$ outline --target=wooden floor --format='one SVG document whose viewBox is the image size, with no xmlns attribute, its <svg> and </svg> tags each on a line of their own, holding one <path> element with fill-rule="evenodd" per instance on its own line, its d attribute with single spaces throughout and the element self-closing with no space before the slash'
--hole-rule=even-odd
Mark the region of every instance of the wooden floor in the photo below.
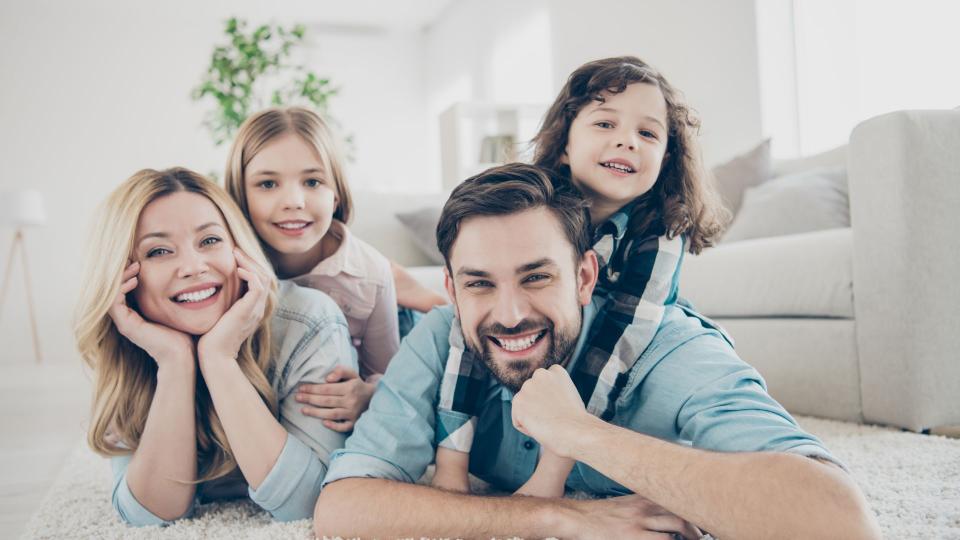
<svg viewBox="0 0 960 540">
<path fill-rule="evenodd" d="M 38 506 L 58 473 L 65 459 L 82 440 L 87 426 L 90 381 L 77 359 L 47 360 L 45 364 L 39 366 L 30 358 L 10 358 L 0 349 L 0 459 L 0 539 L 19 538 L 31 515 Z"/>
</svg>

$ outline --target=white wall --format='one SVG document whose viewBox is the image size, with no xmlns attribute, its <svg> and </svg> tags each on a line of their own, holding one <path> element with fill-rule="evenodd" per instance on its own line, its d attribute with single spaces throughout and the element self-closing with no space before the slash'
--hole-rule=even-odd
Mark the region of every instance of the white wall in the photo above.
<svg viewBox="0 0 960 540">
<path fill-rule="evenodd" d="M 671 83 L 685 94 L 688 103 L 699 112 L 702 122 L 701 139 L 705 161 L 709 164 L 721 161 L 756 144 L 761 136 L 761 124 L 754 0 L 689 0 L 678 2 L 651 0 L 596 0 L 588 3 L 576 0 L 553 0 L 551 4 L 551 16 L 554 86 L 557 91 L 569 73 L 584 62 L 598 58 L 627 54 L 637 56 L 659 69 Z"/>
<path fill-rule="evenodd" d="M 718 162 L 755 145 L 761 137 L 761 114 L 754 0 L 693 0 L 678 2 L 651 0 L 598 0 L 588 3 L 581 0 L 560 0 L 521 2 L 468 0 L 450 5 L 426 33 L 428 114 L 435 115 L 457 100 L 552 101 L 570 72 L 586 61 L 609 56 L 629 54 L 638 56 L 660 69 L 675 86 L 684 92 L 689 103 L 699 112 L 703 122 L 701 138 L 707 163 Z M 431 149 L 440 145 L 431 133 Z"/>
<path fill-rule="evenodd" d="M 439 115 L 456 102 L 549 103 L 555 92 L 552 86 L 548 0 L 529 0 L 521 2 L 506 0 L 464 0 L 451 3 L 425 31 L 425 69 L 424 73 L 428 137 L 428 156 L 425 174 L 440 187 L 440 154 Z"/>
<path fill-rule="evenodd" d="M 280 8 L 253 0 L 197 2 L 182 0 L 153 4 L 105 0 L 84 3 L 16 0 L 0 3 L 0 150 L 4 165 L 0 180 L 0 191 L 28 185 L 44 193 L 49 217 L 47 226 L 27 231 L 28 252 L 46 359 L 75 361 L 70 326 L 79 285 L 80 262 L 87 254 L 87 229 L 96 205 L 116 185 L 138 169 L 184 165 L 205 172 L 222 168 L 227 148 L 214 149 L 201 123 L 206 106 L 192 102 L 189 95 L 204 71 L 215 42 L 221 41 L 222 21 L 233 14 L 250 17 L 251 22 L 264 22 Z M 422 34 L 415 29 L 384 31 L 368 28 L 343 27 L 316 40 L 317 49 L 309 54 L 319 74 L 330 75 L 343 91 L 331 104 L 335 115 L 356 137 L 358 162 L 351 169 L 355 185 L 385 190 L 402 189 L 423 182 L 417 166 L 423 160 L 426 125 L 422 84 Z M 32 357 L 21 271 L 15 267 L 10 291 L 0 314 L 0 362 L 27 361 Z M 279 20 L 311 23 L 311 14 L 322 22 L 322 12 L 314 2 L 290 2 Z M 0 227 L 0 272 L 7 264 L 11 230 Z"/>
</svg>

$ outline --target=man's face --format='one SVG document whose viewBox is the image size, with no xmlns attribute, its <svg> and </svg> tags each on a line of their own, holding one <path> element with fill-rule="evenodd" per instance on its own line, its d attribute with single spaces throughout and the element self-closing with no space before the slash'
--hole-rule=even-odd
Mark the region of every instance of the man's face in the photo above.
<svg viewBox="0 0 960 540">
<path fill-rule="evenodd" d="M 581 260 L 575 261 L 574 248 L 565 235 L 557 218 L 547 208 L 538 208 L 504 216 L 474 217 L 462 221 L 450 254 L 450 268 L 445 277 L 445 284 L 458 312 L 467 347 L 482 354 L 485 363 L 500 382 L 515 392 L 539 368 L 566 362 L 572 353 L 581 329 L 581 306 L 589 302 L 596 279 L 597 268 L 596 257 L 591 250 Z"/>
</svg>

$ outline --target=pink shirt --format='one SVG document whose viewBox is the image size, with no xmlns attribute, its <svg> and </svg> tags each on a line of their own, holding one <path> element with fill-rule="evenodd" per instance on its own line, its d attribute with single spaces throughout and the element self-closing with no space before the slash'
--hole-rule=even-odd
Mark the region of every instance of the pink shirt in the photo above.
<svg viewBox="0 0 960 540">
<path fill-rule="evenodd" d="M 333 220 L 329 230 L 341 240 L 337 251 L 320 262 L 311 272 L 291 279 L 299 285 L 317 289 L 329 295 L 342 310 L 348 323 L 350 334 L 357 349 L 361 377 L 365 379 L 374 373 L 383 374 L 390 360 L 399 348 L 398 310 L 395 286 L 389 260 L 373 247 L 351 234 L 346 226 L 338 220 Z"/>
</svg>

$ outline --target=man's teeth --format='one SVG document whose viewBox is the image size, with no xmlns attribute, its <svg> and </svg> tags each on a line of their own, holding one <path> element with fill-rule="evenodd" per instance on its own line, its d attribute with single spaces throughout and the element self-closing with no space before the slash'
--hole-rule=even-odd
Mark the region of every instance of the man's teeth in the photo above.
<svg viewBox="0 0 960 540">
<path fill-rule="evenodd" d="M 181 294 L 176 296 L 176 301 L 181 303 L 186 302 L 198 302 L 206 299 L 212 296 L 216 291 L 216 287 L 211 287 L 207 289 Z"/>
<path fill-rule="evenodd" d="M 608 162 L 606 163 L 602 163 L 602 166 L 623 172 L 630 173 L 636 172 L 631 167 L 617 163 Z"/>
<path fill-rule="evenodd" d="M 309 224 L 306 222 L 297 222 L 293 223 L 278 223 L 277 226 L 284 229 L 295 230 L 304 228 Z"/>
<path fill-rule="evenodd" d="M 542 334 L 542 333 L 537 333 L 521 339 L 514 339 L 496 338 L 502 348 L 508 351 L 513 352 L 524 350 L 532 346 Z"/>
</svg>

